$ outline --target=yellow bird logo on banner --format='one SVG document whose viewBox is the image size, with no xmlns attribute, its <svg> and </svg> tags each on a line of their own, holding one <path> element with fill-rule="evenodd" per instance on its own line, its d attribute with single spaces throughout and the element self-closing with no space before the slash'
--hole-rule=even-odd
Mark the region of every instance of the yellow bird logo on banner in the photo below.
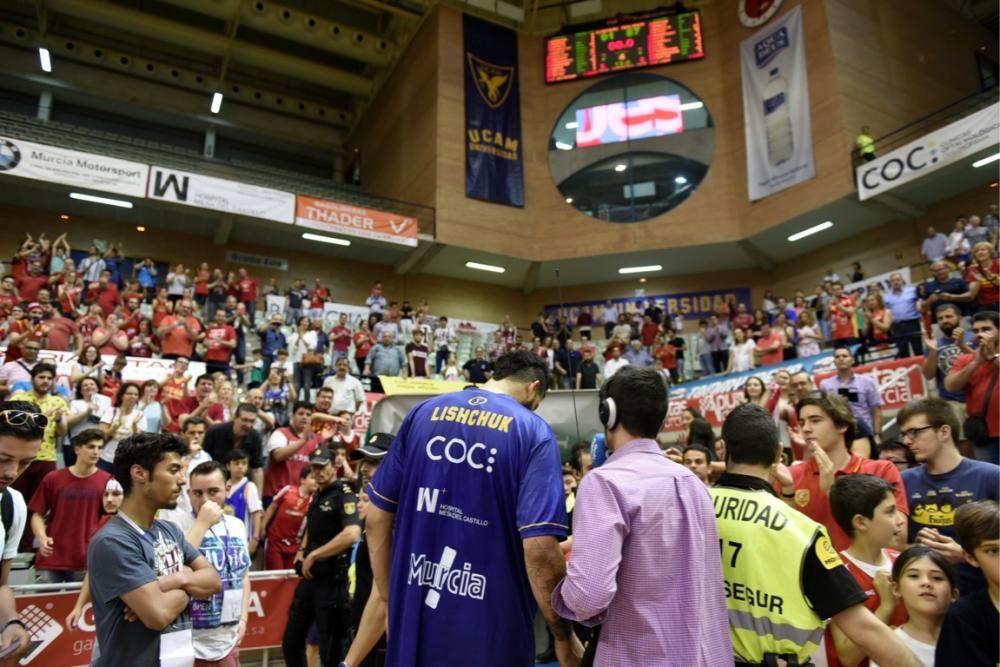
<svg viewBox="0 0 1000 667">
<path fill-rule="evenodd" d="M 477 89 L 485 103 L 490 107 L 495 109 L 503 105 L 509 94 L 514 80 L 515 68 L 510 66 L 498 66 L 485 61 L 468 52 L 467 57 L 469 66 L 476 84 Z"/>
</svg>

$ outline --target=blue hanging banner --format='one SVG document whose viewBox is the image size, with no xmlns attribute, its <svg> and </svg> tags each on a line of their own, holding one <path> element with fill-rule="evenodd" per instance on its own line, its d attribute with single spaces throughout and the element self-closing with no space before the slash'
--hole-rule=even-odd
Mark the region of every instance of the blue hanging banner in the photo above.
<svg viewBox="0 0 1000 667">
<path fill-rule="evenodd" d="M 466 15 L 462 18 L 464 27 L 466 138 L 466 196 L 506 205 L 523 207 L 525 203 L 522 160 L 517 35 L 513 30 Z"/>
</svg>

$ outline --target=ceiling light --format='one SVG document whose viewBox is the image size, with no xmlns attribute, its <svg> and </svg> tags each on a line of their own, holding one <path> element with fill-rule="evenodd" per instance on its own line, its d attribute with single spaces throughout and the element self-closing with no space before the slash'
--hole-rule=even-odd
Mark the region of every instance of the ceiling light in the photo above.
<svg viewBox="0 0 1000 667">
<path fill-rule="evenodd" d="M 71 192 L 68 196 L 73 199 L 112 206 L 130 209 L 133 208 L 133 203 L 129 201 L 125 200 L 114 199 L 81 193 Z"/>
<path fill-rule="evenodd" d="M 567 197 L 564 201 L 568 204 L 572 204 L 574 200 L 573 199 L 572 197 Z"/>
<path fill-rule="evenodd" d="M 555 147 L 560 150 L 573 150 L 573 145 L 558 141 L 555 142 Z"/>
<path fill-rule="evenodd" d="M 146 231 L 146 227 L 141 225 L 136 227 L 136 231 L 139 232 L 144 232 Z"/>
<path fill-rule="evenodd" d="M 39 54 L 40 66 L 43 71 L 50 74 L 52 70 L 50 53 L 47 48 L 39 48 Z"/>
<path fill-rule="evenodd" d="M 310 233 L 303 233 L 301 238 L 308 240 L 324 243 L 343 246 L 351 246 L 351 241 L 339 238 L 326 236 Z"/>
<path fill-rule="evenodd" d="M 618 274 L 625 274 L 646 273 L 660 271 L 663 267 L 660 265 L 645 265 L 647 266 L 625 267 L 618 269 Z"/>
<path fill-rule="evenodd" d="M 699 101 L 694 102 L 686 103 L 680 105 L 679 108 L 682 111 L 694 110 L 703 108 L 704 106 L 703 102 Z"/>
<path fill-rule="evenodd" d="M 578 123 L 575 121 L 570 121 L 572 122 L 567 122 L 564 126 L 566 129 L 573 130 L 578 128 Z"/>
<path fill-rule="evenodd" d="M 59 218 L 61 219 L 59 220 L 68 221 L 70 218 L 71 217 L 67 214 L 60 214 Z"/>
<path fill-rule="evenodd" d="M 214 114 L 218 114 L 221 108 L 223 99 L 223 95 L 219 92 L 215 92 L 212 97 L 210 111 Z"/>
<path fill-rule="evenodd" d="M 1000 182 L 996 181 L 993 181 L 990 185 L 989 187 L 992 188 L 997 188 L 999 185 L 1000 187 Z"/>
<path fill-rule="evenodd" d="M 506 269 L 504 267 L 480 263 L 479 262 L 467 261 L 465 264 L 466 267 L 471 269 L 497 273 L 505 273 Z"/>
<path fill-rule="evenodd" d="M 791 235 L 786 239 L 790 242 L 795 242 L 802 239 L 830 228 L 835 224 L 833 222 L 828 220 L 814 226 Z"/>
<path fill-rule="evenodd" d="M 647 282 L 647 278 L 645 277 L 641 277 L 639 280 L 640 283 L 645 283 Z"/>
<path fill-rule="evenodd" d="M 1000 153 L 998 153 L 979 160 L 973 163 L 972 166 L 975 168 L 981 167 L 995 161 L 1000 160 Z"/>
<path fill-rule="evenodd" d="M 688 181 L 686 177 L 682 176 L 677 176 L 674 180 L 675 184 L 681 185 L 686 184 Z"/>
<path fill-rule="evenodd" d="M 627 169 L 627 165 L 625 164 L 617 164 L 613 169 L 617 172 L 623 172 Z"/>
</svg>

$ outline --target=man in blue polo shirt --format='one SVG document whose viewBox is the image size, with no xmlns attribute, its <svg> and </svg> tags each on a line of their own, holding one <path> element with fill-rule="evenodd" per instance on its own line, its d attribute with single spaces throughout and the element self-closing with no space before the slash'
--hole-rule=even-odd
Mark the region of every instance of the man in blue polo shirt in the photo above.
<svg viewBox="0 0 1000 667">
<path fill-rule="evenodd" d="M 919 299 L 916 288 L 911 285 L 905 285 L 901 273 L 893 273 L 890 277 L 890 290 L 883 294 L 884 303 L 891 313 L 892 320 L 891 331 L 897 350 L 897 358 L 901 359 L 913 356 L 918 356 L 923 353 L 922 342 L 921 319 L 918 304 Z"/>
<path fill-rule="evenodd" d="M 516 351 L 497 360 L 493 377 L 482 386 L 430 399 L 414 408 L 404 420 L 390 452 L 366 488 L 372 504 L 367 517 L 367 535 L 377 592 L 388 602 L 390 635 L 386 665 L 411 665 L 504 667 L 532 665 L 535 651 L 533 620 L 537 604 L 554 635 L 557 654 L 564 665 L 576 664 L 583 651 L 567 622 L 560 620 L 551 607 L 551 592 L 566 570 L 557 540 L 568 533 L 558 446 L 551 428 L 533 412 L 544 398 L 547 371 L 544 361 L 527 351 Z"/>
</svg>

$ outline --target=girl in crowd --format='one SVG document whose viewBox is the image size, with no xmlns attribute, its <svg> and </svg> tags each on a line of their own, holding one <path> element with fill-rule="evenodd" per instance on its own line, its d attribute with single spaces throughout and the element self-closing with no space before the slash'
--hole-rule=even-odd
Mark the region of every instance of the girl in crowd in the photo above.
<svg viewBox="0 0 1000 667">
<path fill-rule="evenodd" d="M 890 332 L 892 323 L 892 315 L 890 310 L 885 307 L 882 294 L 869 294 L 864 303 L 864 326 L 858 330 L 863 331 L 862 345 L 858 352 L 859 361 L 864 364 L 870 347 L 877 347 L 889 344 L 891 340 Z"/>
<path fill-rule="evenodd" d="M 111 420 L 111 400 L 99 393 L 99 386 L 96 379 L 88 376 L 76 383 L 75 398 L 71 401 L 67 421 L 67 442 L 62 445 L 65 465 L 70 466 L 74 464 L 76 460 L 75 450 L 72 445 L 72 439 L 81 432 L 89 428 L 97 428 L 106 429 Z"/>
<path fill-rule="evenodd" d="M 774 329 L 781 333 L 783 340 L 783 360 L 788 361 L 788 360 L 797 358 L 797 331 L 794 325 L 788 321 L 787 314 L 783 312 L 779 312 L 775 318 Z"/>
<path fill-rule="evenodd" d="M 770 394 L 763 380 L 756 375 L 747 379 L 744 385 L 744 396 L 745 402 L 756 404 L 766 409 L 768 405 Z"/>
<path fill-rule="evenodd" d="M 104 325 L 98 327 L 94 330 L 92 340 L 94 345 L 98 346 L 102 354 L 114 355 L 126 352 L 129 347 L 129 342 L 127 333 L 120 328 L 120 318 L 114 312 L 106 316 Z"/>
<path fill-rule="evenodd" d="M 152 324 L 154 328 L 158 327 L 164 318 L 173 313 L 174 308 L 174 304 L 169 295 L 166 287 L 158 287 L 156 296 L 153 301 L 152 306 Z"/>
<path fill-rule="evenodd" d="M 190 285 L 190 270 L 186 270 L 183 264 L 178 263 L 171 272 L 168 273 L 166 277 L 167 295 L 170 301 L 174 305 L 183 298 L 185 289 Z"/>
<path fill-rule="evenodd" d="M 747 340 L 746 331 L 741 328 L 736 328 L 733 332 L 734 342 L 730 349 L 728 368 L 727 373 L 741 372 L 751 370 L 755 367 L 755 354 L 756 346 L 752 340 Z"/>
<path fill-rule="evenodd" d="M 443 378 L 447 381 L 459 381 L 462 377 L 461 372 L 457 365 L 456 355 L 450 354 L 446 364 L 442 372 Z"/>
<path fill-rule="evenodd" d="M 815 321 L 815 318 L 811 310 L 805 309 L 799 313 L 798 328 L 798 338 L 797 351 L 799 359 L 819 354 L 821 350 L 820 345 L 822 339 L 822 335 Z"/>
<path fill-rule="evenodd" d="M 264 397 L 263 405 L 266 410 L 274 415 L 276 426 L 286 426 L 289 421 L 289 410 L 290 400 L 293 393 L 293 388 L 288 382 L 285 374 L 281 369 L 272 366 L 270 370 L 266 381 L 262 388 Z"/>
<path fill-rule="evenodd" d="M 372 347 L 375 343 L 375 339 L 367 321 L 361 321 L 359 329 L 353 335 L 353 341 L 355 349 L 355 361 L 359 374 L 365 368 L 367 357 Z"/>
<path fill-rule="evenodd" d="M 122 439 L 144 431 L 145 415 L 139 407 L 140 391 L 139 385 L 128 381 L 120 386 L 116 395 L 115 403 L 118 407 L 114 408 L 111 419 L 106 431 L 107 442 L 101 452 L 101 458 L 97 466 L 108 472 L 114 473 L 113 463 L 118 444 Z"/>
<path fill-rule="evenodd" d="M 85 378 L 91 378 L 99 385 L 103 383 L 103 362 L 98 347 L 92 343 L 84 346 L 79 357 L 73 365 L 71 370 L 70 377 L 71 382 L 75 387 Z"/>
<path fill-rule="evenodd" d="M 154 354 L 158 355 L 160 351 L 160 346 L 153 330 L 150 320 L 146 318 L 143 318 L 138 321 L 138 327 L 136 333 L 129 342 L 129 355 L 136 357 L 151 358 Z"/>
<path fill-rule="evenodd" d="M 147 380 L 141 386 L 142 396 L 138 406 L 145 418 L 143 430 L 148 433 L 161 433 L 164 427 L 170 424 L 170 417 L 169 413 L 158 399 L 160 388 L 157 380 Z"/>
<path fill-rule="evenodd" d="M 296 387 L 304 389 L 305 394 L 302 400 L 309 400 L 309 392 L 314 383 L 314 374 L 322 368 L 303 364 L 303 357 L 307 354 L 312 353 L 317 347 L 317 331 L 310 329 L 310 318 L 302 315 L 296 322 L 296 328 L 289 338 L 288 343 L 291 360 L 293 364 L 294 382 Z"/>
<path fill-rule="evenodd" d="M 768 317 L 764 311 L 758 308 L 753 312 L 753 320 L 750 327 L 751 333 L 751 338 L 755 343 L 760 336 L 762 327 L 765 323 L 769 323 Z"/>
<path fill-rule="evenodd" d="M 228 381 L 224 381 L 219 386 L 217 390 L 218 402 L 208 409 L 207 416 L 216 423 L 219 423 L 232 420 L 237 404 L 234 387 L 232 383 Z"/>
<path fill-rule="evenodd" d="M 61 312 L 64 316 L 75 319 L 77 315 L 77 310 L 81 303 L 81 299 L 84 285 L 82 280 L 79 275 L 75 270 L 67 270 L 63 277 L 63 279 L 57 287 L 57 298 Z"/>
<path fill-rule="evenodd" d="M 959 592 L 953 567 L 938 551 L 924 546 L 914 546 L 901 553 L 896 560 L 892 568 L 893 593 L 905 607 L 908 617 L 908 621 L 894 630 L 899 638 L 913 653 L 924 667 L 933 667 L 935 662 L 935 650 L 945 616 L 952 603 L 958 598 Z M 871 667 L 879 667 L 873 661 Z"/>
<path fill-rule="evenodd" d="M 1000 259 L 994 257 L 993 249 L 989 242 L 979 242 L 974 247 L 972 253 L 972 261 L 968 271 L 965 276 L 965 280 L 969 283 L 971 293 L 977 310 L 995 310 L 1000 302 Z"/>
<path fill-rule="evenodd" d="M 88 306 L 87 315 L 77 320 L 77 328 L 83 345 L 88 345 L 92 343 L 94 331 L 103 325 L 103 310 L 99 304 L 95 303 Z"/>
</svg>

